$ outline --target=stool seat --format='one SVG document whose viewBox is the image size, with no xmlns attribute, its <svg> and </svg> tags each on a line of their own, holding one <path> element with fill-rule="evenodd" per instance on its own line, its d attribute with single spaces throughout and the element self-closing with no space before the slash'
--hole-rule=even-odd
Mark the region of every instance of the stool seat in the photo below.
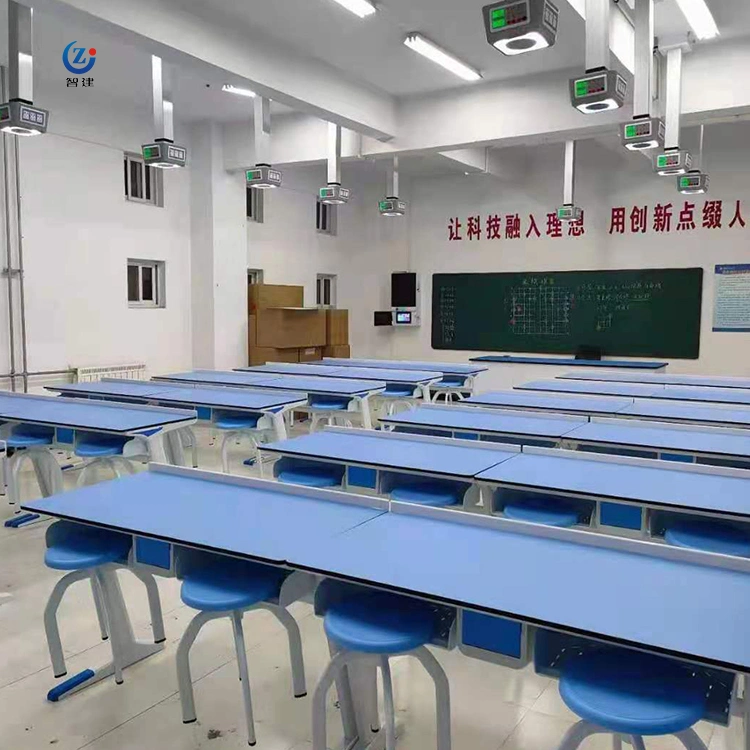
<svg viewBox="0 0 750 750">
<path fill-rule="evenodd" d="M 133 538 L 127 534 L 101 529 L 97 529 L 66 521 L 59 521 L 50 528 L 49 545 L 45 553 L 45 564 L 51 569 L 72 571 L 91 568 L 109 563 L 126 562 Z"/>
<path fill-rule="evenodd" d="M 308 401 L 308 405 L 311 409 L 330 410 L 347 410 L 350 399 L 344 397 L 340 397 L 323 395 L 311 395 Z"/>
<path fill-rule="evenodd" d="M 389 493 L 392 500 L 405 502 L 433 507 L 438 507 L 454 505 L 462 502 L 463 487 L 450 483 L 436 481 L 426 481 L 400 487 L 396 487 Z"/>
<path fill-rule="evenodd" d="M 540 497 L 534 497 L 518 501 L 506 503 L 503 509 L 503 515 L 509 519 L 534 523 L 563 528 L 575 526 L 580 519 L 576 512 L 554 500 Z"/>
<path fill-rule="evenodd" d="M 455 387 L 459 387 L 464 385 L 466 381 L 466 377 L 459 375 L 446 375 L 438 382 L 437 386 Z"/>
<path fill-rule="evenodd" d="M 389 384 L 384 391 L 379 395 L 387 397 L 410 397 L 414 395 L 414 388 L 408 386 L 395 384 Z"/>
<path fill-rule="evenodd" d="M 277 479 L 282 482 L 314 488 L 322 488 L 335 487 L 341 484 L 343 477 L 342 467 L 332 466 L 301 466 L 299 467 L 293 467 L 281 470 L 277 475 Z"/>
<path fill-rule="evenodd" d="M 248 413 L 236 412 L 220 412 L 214 421 L 214 426 L 220 429 L 230 430 L 253 429 L 257 427 L 261 415 Z"/>
<path fill-rule="evenodd" d="M 570 657 L 563 665 L 559 687 L 561 696 L 566 705 L 583 719 L 616 733 L 645 736 L 677 733 L 690 728 L 704 716 L 706 687 L 702 680 L 693 676 L 689 668 L 667 658 L 650 655 L 627 649 L 609 648 Z"/>
<path fill-rule="evenodd" d="M 665 530 L 665 541 L 675 546 L 683 547 L 736 556 L 750 557 L 750 535 L 739 528 L 720 522 L 687 519 L 676 521 Z"/>
<path fill-rule="evenodd" d="M 50 445 L 54 442 L 55 432 L 55 428 L 38 425 L 21 424 L 14 427 L 12 432 L 6 441 L 7 448 L 23 448 L 37 446 Z"/>
<path fill-rule="evenodd" d="M 373 591 L 353 595 L 339 602 L 332 602 L 325 615 L 324 626 L 327 635 L 337 644 L 345 649 L 358 652 L 376 654 L 393 654 L 410 651 L 428 643 L 433 637 L 436 616 L 433 610 L 423 602 L 384 592 Z"/>
<path fill-rule="evenodd" d="M 278 595 L 285 573 L 280 569 L 256 563 L 234 560 L 227 558 L 190 572 L 184 576 L 181 591 L 181 598 L 184 603 L 195 609 L 203 611 L 223 611 L 242 610 Z"/>
<path fill-rule="evenodd" d="M 75 455 L 86 458 L 93 458 L 115 456 L 122 455 L 124 446 L 131 438 L 126 436 L 108 435 L 97 433 L 84 433 L 76 436 L 74 451 Z"/>
</svg>

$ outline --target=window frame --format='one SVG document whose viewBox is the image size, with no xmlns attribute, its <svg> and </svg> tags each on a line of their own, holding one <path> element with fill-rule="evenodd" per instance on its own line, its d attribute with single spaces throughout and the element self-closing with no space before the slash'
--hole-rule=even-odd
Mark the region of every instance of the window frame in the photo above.
<svg viewBox="0 0 750 750">
<path fill-rule="evenodd" d="M 253 268 L 247 268 L 247 277 L 248 285 L 255 285 L 264 283 L 264 273 L 263 269 Z"/>
<path fill-rule="evenodd" d="M 129 308 L 140 309 L 157 309 L 166 307 L 165 280 L 165 272 L 166 266 L 165 261 L 128 258 L 126 268 L 126 295 Z M 137 284 L 138 300 L 130 299 L 130 276 L 131 268 L 137 269 Z M 151 271 L 151 277 L 152 299 L 144 299 L 144 269 Z"/>
<path fill-rule="evenodd" d="M 337 304 L 337 274 L 322 274 L 318 273 L 316 277 L 316 306 L 322 308 L 330 308 L 335 309 Z M 326 296 L 328 300 L 326 303 Z"/>
<path fill-rule="evenodd" d="M 321 234 L 325 234 L 331 236 L 337 236 L 337 205 L 324 203 L 318 198 L 316 204 L 316 231 Z"/>
<path fill-rule="evenodd" d="M 141 155 L 130 152 L 124 152 L 123 156 L 124 178 L 124 194 L 127 201 L 158 207 L 163 207 L 163 173 L 160 169 L 148 166 L 144 162 Z M 133 190 L 133 174 L 137 175 L 135 182 L 140 184 L 139 189 Z"/>
<path fill-rule="evenodd" d="M 264 223 L 265 201 L 265 190 L 246 186 L 246 216 L 247 220 L 256 223 Z"/>
</svg>

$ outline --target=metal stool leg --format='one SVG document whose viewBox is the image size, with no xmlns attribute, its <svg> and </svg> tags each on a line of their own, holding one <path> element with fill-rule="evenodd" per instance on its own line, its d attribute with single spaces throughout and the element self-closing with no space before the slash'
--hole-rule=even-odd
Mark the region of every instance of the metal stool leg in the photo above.
<svg viewBox="0 0 750 750">
<path fill-rule="evenodd" d="M 692 728 L 687 729 L 675 734 L 675 735 L 681 742 L 687 750 L 706 750 L 706 745 L 698 735 L 696 731 Z"/>
<path fill-rule="evenodd" d="M 576 750 L 586 738 L 594 734 L 606 733 L 610 733 L 608 730 L 585 721 L 581 720 L 568 729 L 562 740 L 558 746 L 557 750 Z"/>
<path fill-rule="evenodd" d="M 158 586 L 153 575 L 144 571 L 133 568 L 128 569 L 144 584 L 147 593 L 154 643 L 163 643 L 166 639 Z"/>
<path fill-rule="evenodd" d="M 117 637 L 110 638 L 110 644 L 112 652 L 114 675 L 116 684 L 122 684 L 123 680 L 122 672 L 124 661 L 124 655 L 122 652 L 122 645 Z M 111 629 L 111 625 L 109 613 L 113 611 L 110 598 L 109 589 L 105 582 L 101 568 L 95 568 L 92 574 L 97 579 L 97 583 L 101 593 L 101 598 L 105 612 L 107 616 L 107 627 L 108 633 Z M 117 575 L 113 571 L 112 575 Z"/>
<path fill-rule="evenodd" d="M 231 440 L 237 435 L 237 431 L 228 431 L 224 436 L 221 449 L 221 456 L 223 473 L 228 474 L 229 472 L 229 464 L 228 451 Z"/>
<path fill-rule="evenodd" d="M 395 712 L 392 679 L 388 655 L 382 655 L 379 660 L 379 664 L 382 676 L 384 696 L 385 724 L 385 744 L 386 750 L 395 750 L 396 744 L 395 717 Z"/>
<path fill-rule="evenodd" d="M 296 699 L 307 695 L 304 664 L 300 632 L 296 620 L 284 607 L 269 605 L 267 608 L 287 630 L 288 637 L 293 687 L 293 694 Z"/>
<path fill-rule="evenodd" d="M 249 677 L 242 624 L 242 611 L 235 611 L 231 614 L 235 641 L 235 646 L 242 686 L 244 707 L 247 726 L 248 744 L 252 746 L 256 743 Z"/>
<path fill-rule="evenodd" d="M 17 450 L 11 458 L 9 462 L 8 491 L 8 502 L 12 505 L 17 504 L 20 500 L 20 494 L 19 475 L 23 463 L 28 457 L 28 453 L 23 450 Z"/>
<path fill-rule="evenodd" d="M 445 672 L 435 657 L 424 645 L 412 652 L 432 678 L 435 685 L 437 733 L 437 750 L 451 750 L 451 717 L 449 683 Z"/>
<path fill-rule="evenodd" d="M 97 580 L 95 576 L 90 576 L 91 588 L 100 629 L 101 636 L 102 640 L 107 640 L 109 636 L 108 635 L 106 615 L 102 601 L 102 594 Z"/>
<path fill-rule="evenodd" d="M 335 679 L 342 709 L 341 713 L 344 724 L 345 746 L 349 746 L 357 737 L 356 723 L 354 719 L 353 701 L 351 695 L 346 668 L 347 662 L 352 660 L 355 655 L 349 652 L 339 651 L 333 657 L 320 679 L 313 694 L 312 717 L 312 750 L 327 750 L 326 711 L 326 696 Z M 344 710 L 344 703 L 348 704 L 349 710 Z"/>
<path fill-rule="evenodd" d="M 44 627 L 54 675 L 57 678 L 64 676 L 67 672 L 57 619 L 57 611 L 62 598 L 68 587 L 78 581 L 89 577 L 90 573 L 87 569 L 69 573 L 64 576 L 55 584 L 46 604 L 44 612 Z"/>
<path fill-rule="evenodd" d="M 179 643 L 176 654 L 176 662 L 178 685 L 182 711 L 183 723 L 193 723 L 196 719 L 194 697 L 189 660 L 189 652 L 200 630 L 204 624 L 215 617 L 213 613 L 205 612 L 199 612 L 189 623 Z"/>
</svg>

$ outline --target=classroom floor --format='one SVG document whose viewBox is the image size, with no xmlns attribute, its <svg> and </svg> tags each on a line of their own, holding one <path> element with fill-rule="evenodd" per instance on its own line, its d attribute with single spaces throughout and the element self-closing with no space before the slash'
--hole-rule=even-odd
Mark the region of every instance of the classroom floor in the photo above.
<svg viewBox="0 0 750 750">
<path fill-rule="evenodd" d="M 12 601 L 0 607 L 0 748 L 35 750 L 54 746 L 54 750 L 178 750 L 247 748 L 231 631 L 228 620 L 206 624 L 191 652 L 198 723 L 182 725 L 174 662 L 178 642 L 194 611 L 180 603 L 178 581 L 158 578 L 167 634 L 166 650 L 126 670 L 124 683 L 118 687 L 111 678 L 53 705 L 45 700 L 46 693 L 54 683 L 43 631 L 42 614 L 49 592 L 61 573 L 47 569 L 42 562 L 46 522 L 20 531 L 0 527 L 0 593 L 11 593 Z M 467 658 L 457 652 L 433 651 L 448 674 L 451 689 L 453 750 L 554 750 L 568 727 L 576 720 L 559 698 L 556 682 L 528 669 L 517 671 Z M 298 603 L 291 607 L 302 634 L 309 697 L 293 700 L 285 633 L 268 612 L 249 613 L 244 621 L 259 750 L 310 750 L 312 691 L 329 658 L 322 624 L 308 604 Z M 400 732 L 398 750 L 428 750 L 435 747 L 433 686 L 414 659 L 394 659 L 394 677 Z M 88 584 L 79 583 L 66 593 L 58 617 L 70 675 L 109 660 L 109 644 L 101 642 Z M 137 636 L 148 638 L 149 620 L 143 587 L 132 575 L 119 575 Z M 740 749 L 742 740 L 740 723 L 736 719 L 729 730 L 702 722 L 696 728 L 711 750 Z M 199 430 L 201 468 L 220 470 L 219 446 L 210 446 L 208 431 Z M 331 696 L 329 707 L 329 746 L 334 748 L 341 738 L 341 724 Z M 647 740 L 648 749 L 675 750 L 682 747 L 673 736 Z M 587 750 L 611 748 L 609 737 L 596 736 L 583 743 Z M 35 497 L 36 486 L 30 473 L 23 475 L 22 496 Z M 246 453 L 232 455 L 232 471 L 256 475 L 254 470 L 239 467 Z M 0 497 L 0 518 L 11 515 Z M 74 472 L 66 474 L 66 484 L 75 482 Z"/>
</svg>

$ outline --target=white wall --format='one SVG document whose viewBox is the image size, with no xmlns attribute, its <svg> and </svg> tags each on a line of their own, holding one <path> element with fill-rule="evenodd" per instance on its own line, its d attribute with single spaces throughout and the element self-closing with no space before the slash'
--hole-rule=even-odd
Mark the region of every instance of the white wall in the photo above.
<svg viewBox="0 0 750 750">
<path fill-rule="evenodd" d="M 525 180 L 509 185 L 489 176 L 450 177 L 416 181 L 412 190 L 408 248 L 400 264 L 420 273 L 423 287 L 423 327 L 394 333 L 391 350 L 372 353 L 404 358 L 464 361 L 475 352 L 432 351 L 430 341 L 431 274 L 444 272 L 531 271 L 700 266 L 705 268 L 700 358 L 696 360 L 674 360 L 669 370 L 750 375 L 750 334 L 711 332 L 714 264 L 747 262 L 750 257 L 750 185 L 746 179 L 750 166 L 750 154 L 742 144 L 750 132 L 746 123 L 707 127 L 705 164 L 711 175 L 710 198 L 724 200 L 724 228 L 716 231 L 699 228 L 704 197 L 695 197 L 698 230 L 676 233 L 674 225 L 685 198 L 676 192 L 674 178 L 658 178 L 651 173 L 649 162 L 641 155 L 624 153 L 616 143 L 606 147 L 590 140 L 579 145 L 577 203 L 586 209 L 586 237 L 554 239 L 544 237 L 546 213 L 561 203 L 562 146 L 541 146 L 530 164 Z M 542 239 L 500 240 L 466 240 L 466 217 L 479 214 L 483 219 L 494 213 L 535 214 L 543 235 Z M 655 235 L 650 226 L 647 235 L 608 235 L 611 206 L 626 206 L 628 215 L 633 205 L 650 205 L 650 223 L 654 205 L 671 201 L 674 205 L 673 232 Z M 737 199 L 742 199 L 747 229 L 728 228 Z M 463 224 L 464 241 L 448 241 L 448 219 L 457 215 Z M 514 368 L 518 379 L 552 376 L 551 370 Z M 689 146 L 695 141 L 696 133 L 689 130 L 684 137 Z"/>
<path fill-rule="evenodd" d="M 59 52 L 72 31 L 58 28 L 57 20 L 38 14 L 35 32 L 39 58 L 36 74 L 35 101 L 51 111 L 49 132 L 43 137 L 19 139 L 29 355 L 28 368 L 33 371 L 65 368 L 69 366 L 145 362 L 153 374 L 191 366 L 190 313 L 190 282 L 189 185 L 187 172 L 175 171 L 164 173 L 165 207 L 159 208 L 124 200 L 123 150 L 139 152 L 141 144 L 153 138 L 148 96 L 127 101 L 115 99 L 108 81 L 116 59 L 110 40 L 89 36 L 86 43 L 98 46 L 101 58 L 93 69 L 94 87 L 69 90 Z M 127 302 L 126 261 L 128 257 L 162 260 L 166 263 L 166 309 L 130 309 Z M 0 370 L 8 371 L 7 320 L 7 292 L 4 280 L 0 287 L 0 342 Z M 178 136 L 186 136 L 177 121 Z"/>
</svg>

